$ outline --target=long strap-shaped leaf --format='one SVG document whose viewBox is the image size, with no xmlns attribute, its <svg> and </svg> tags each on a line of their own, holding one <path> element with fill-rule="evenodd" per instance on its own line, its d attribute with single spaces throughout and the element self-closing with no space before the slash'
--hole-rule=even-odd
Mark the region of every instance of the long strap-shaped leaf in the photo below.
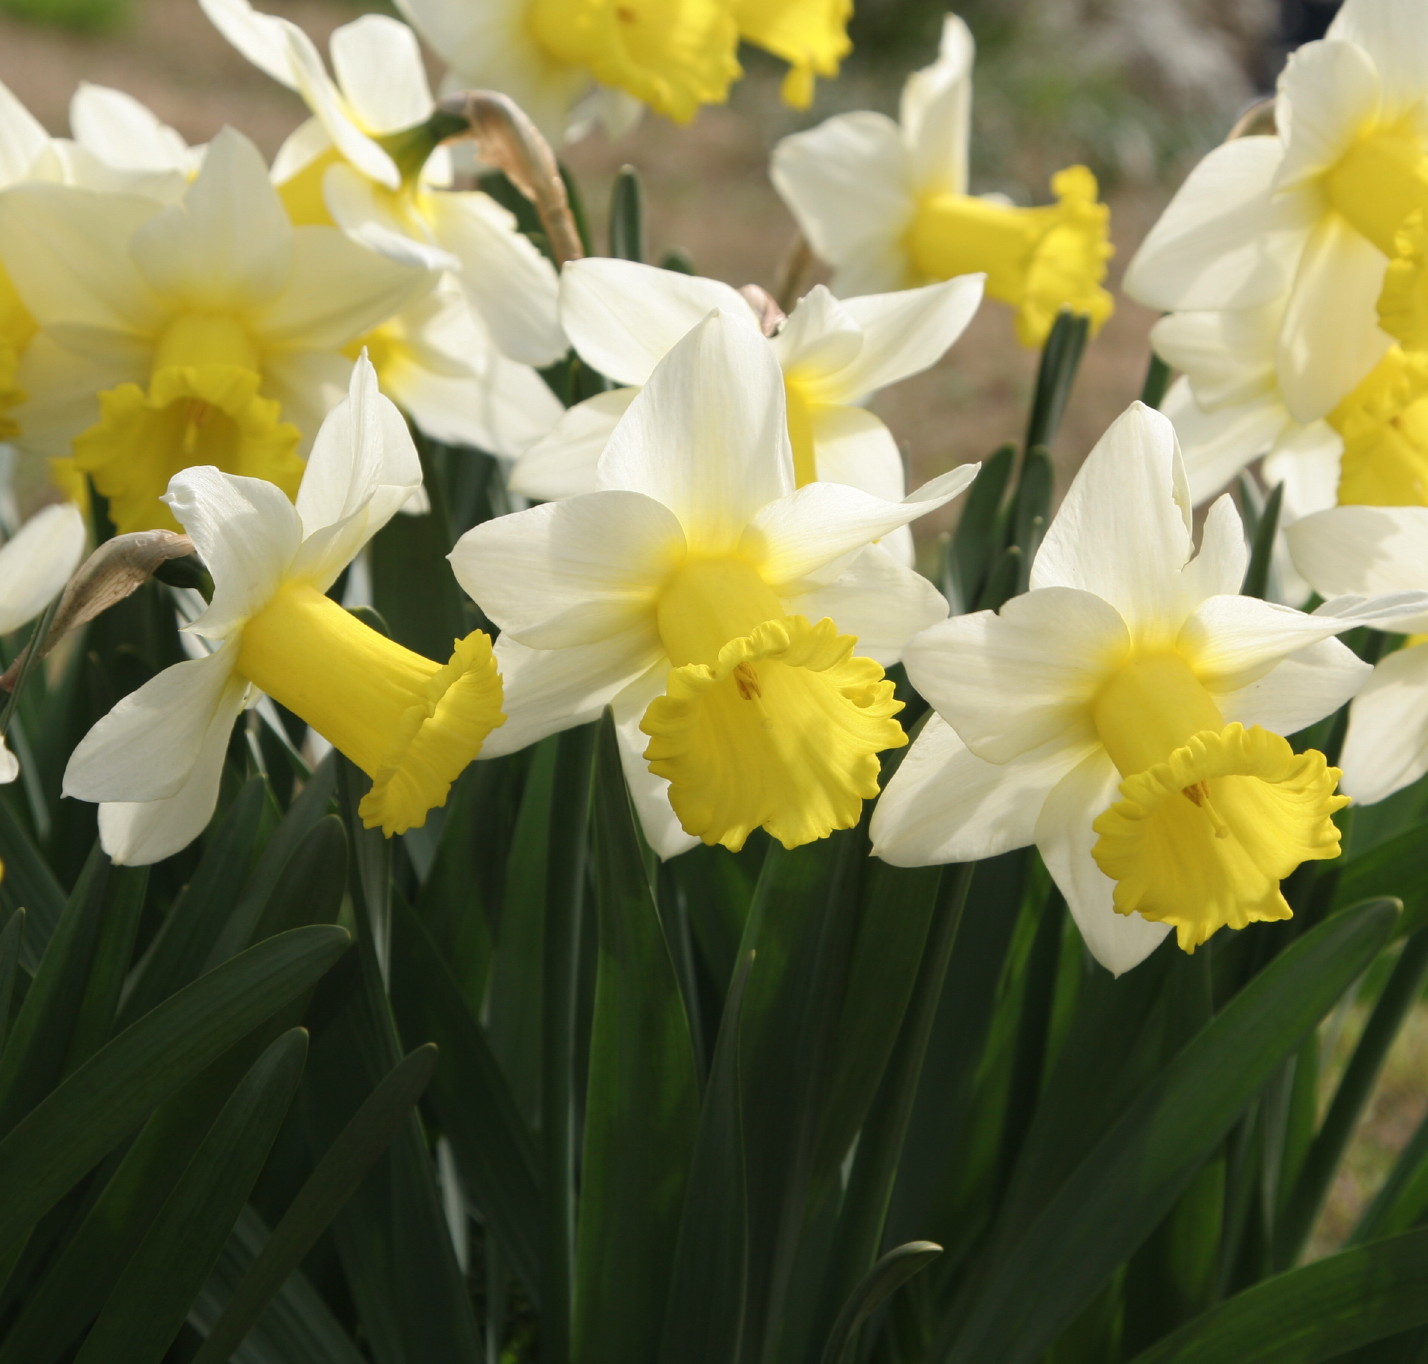
<svg viewBox="0 0 1428 1364">
<path fill-rule="evenodd" d="M 1397 904 L 1376 900 L 1326 921 L 1276 958 L 1143 1091 L 1013 1244 L 992 1247 L 987 1274 L 968 1289 L 973 1304 L 962 1326 L 949 1321 L 929 1358 L 960 1364 L 996 1360 L 1000 1364 L 1024 1364 L 1037 1359 L 1113 1271 L 1151 1232 L 1273 1071 L 1372 961 L 1394 930 Z"/>
<path fill-rule="evenodd" d="M 131 1258 L 76 1358 L 76 1364 L 157 1364 L 182 1326 L 190 1306 L 216 1261 L 261 1169 L 291 1103 L 307 1054 L 307 1033 L 293 1028 L 272 1043 L 235 1089 Z"/>
<path fill-rule="evenodd" d="M 1371 1243 L 1264 1281 L 1199 1316 L 1137 1356 L 1130 1364 L 1314 1364 L 1428 1321 L 1428 1233 L 1428 1228 Z"/>
<path fill-rule="evenodd" d="M 132 1024 L 103 1047 L 32 1110 L 0 1144 L 0 1184 L 7 1192 L 0 1204 L 0 1248 L 8 1248 L 161 1102 L 200 1072 L 221 1053 L 316 982 L 348 947 L 348 933 L 332 925 L 298 929 L 263 942 L 205 975 Z"/>
<path fill-rule="evenodd" d="M 343 1204 L 397 1134 L 430 1079 L 436 1062 L 436 1048 L 428 1044 L 410 1053 L 385 1078 L 334 1141 L 292 1203 L 214 1325 L 192 1364 L 225 1364 L 268 1303 L 304 1257 Z"/>
</svg>

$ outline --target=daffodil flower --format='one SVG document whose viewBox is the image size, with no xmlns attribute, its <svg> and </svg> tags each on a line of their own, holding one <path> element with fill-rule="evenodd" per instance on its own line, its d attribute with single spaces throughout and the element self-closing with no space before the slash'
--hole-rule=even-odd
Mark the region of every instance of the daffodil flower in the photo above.
<svg viewBox="0 0 1428 1364">
<path fill-rule="evenodd" d="M 874 852 L 899 866 L 974 860 L 1035 842 L 1094 956 L 1116 973 L 1137 964 L 1173 925 L 1181 948 L 1192 950 L 1219 928 L 1290 916 L 1278 883 L 1303 861 L 1336 856 L 1340 838 L 1330 816 L 1346 802 L 1334 793 L 1338 774 L 1318 752 L 1294 753 L 1284 738 L 1333 711 L 1355 692 L 1371 670 L 1333 637 L 1347 628 L 1428 607 L 1428 594 L 1335 600 L 1312 615 L 1237 594 L 1248 557 L 1239 516 L 1228 496 L 1211 506 L 1198 555 L 1193 553 L 1189 497 L 1172 427 L 1164 417 L 1137 403 L 1110 428 L 1078 473 L 1035 558 L 1028 591 L 1001 608 L 942 621 L 915 639 L 904 652 L 909 678 L 937 710 L 896 773 L 873 815 Z"/>
<path fill-rule="evenodd" d="M 987 294 L 1015 308 L 1018 336 L 1026 346 L 1040 346 L 1062 307 L 1087 315 L 1096 329 L 1112 314 L 1112 298 L 1101 286 L 1111 249 L 1107 236 L 1108 210 L 1097 201 L 1097 182 L 1086 167 L 1069 167 L 1052 178 L 1055 206 L 1016 208 L 999 198 L 971 196 L 967 191 L 973 40 L 962 19 L 947 16 L 938 61 L 909 78 L 902 92 L 900 124 L 879 113 L 863 111 L 833 117 L 814 129 L 782 139 L 772 155 L 771 178 L 815 252 L 834 267 L 833 290 L 839 297 L 895 290 L 975 272 L 985 272 Z"/>
<path fill-rule="evenodd" d="M 813 101 L 816 77 L 836 78 L 842 60 L 853 48 L 845 30 L 854 10 L 852 0 L 733 0 L 740 37 L 788 62 L 790 67 L 780 88 L 783 101 L 794 108 L 807 109 Z"/>
<path fill-rule="evenodd" d="M 450 555 L 458 580 L 502 630 L 496 651 L 507 686 L 509 721 L 488 746 L 487 755 L 508 752 L 614 709 L 626 774 L 650 844 L 666 858 L 701 840 L 737 849 L 761 825 L 790 848 L 856 823 L 863 801 L 878 791 L 879 751 L 905 743 L 890 682 L 882 674 L 912 634 L 947 611 L 934 587 L 873 542 L 951 499 L 969 483 L 977 466 L 961 466 L 898 502 L 830 482 L 796 488 L 781 370 L 767 342 L 744 320 L 715 313 L 672 347 L 631 402 L 600 458 L 598 491 L 498 518 L 466 532 Z"/>
<path fill-rule="evenodd" d="M 1268 447 L 1289 451 L 1300 430 L 1319 459 L 1326 418 L 1342 432 L 1351 413 L 1338 410 L 1389 350 L 1399 311 L 1392 302 L 1381 320 L 1380 306 L 1390 262 L 1399 250 L 1401 232 L 1428 209 L 1428 11 L 1415 0 L 1346 0 L 1324 38 L 1293 53 L 1278 85 L 1275 134 L 1239 137 L 1215 149 L 1195 168 L 1141 247 L 1126 273 L 1125 290 L 1140 302 L 1178 314 L 1157 330 L 1171 348 L 1156 347 L 1178 364 L 1171 333 L 1183 326 L 1205 338 L 1237 333 L 1241 342 L 1253 337 L 1256 401 L 1232 401 L 1189 371 L 1201 422 L 1189 429 L 1192 451 L 1204 435 L 1215 434 L 1225 468 L 1237 447 L 1246 463 Z M 1181 324 L 1179 313 L 1203 315 Z"/>
<path fill-rule="evenodd" d="M 1378 628 L 1409 635 L 1406 646 L 1382 658 L 1351 704 L 1342 756 L 1343 786 L 1356 802 L 1372 804 L 1406 787 L 1428 772 L 1428 650 L 1423 647 L 1428 630 L 1428 613 L 1417 611 L 1395 620 L 1380 622 Z M 1286 531 L 1296 566 L 1317 591 L 1326 594 L 1407 592 L 1428 589 L 1428 507 L 1416 506 L 1346 506 L 1321 512 L 1296 523 Z"/>
<path fill-rule="evenodd" d="M 420 135 L 435 107 L 414 33 L 398 20 L 371 14 L 336 29 L 330 41 L 335 80 L 329 77 L 313 41 L 291 21 L 257 12 L 244 0 L 202 0 L 206 15 L 249 61 L 302 96 L 314 116 L 297 130 L 280 153 L 273 171 L 295 222 L 338 225 L 354 239 L 397 260 L 415 260 L 431 269 L 453 271 L 470 305 L 504 355 L 536 367 L 553 363 L 567 349 L 556 318 L 556 277 L 553 265 L 518 231 L 514 216 L 482 191 L 452 191 L 450 156 Z M 394 146 L 406 133 L 417 137 L 414 145 L 399 154 Z"/>
<path fill-rule="evenodd" d="M 214 578 L 214 595 L 206 610 L 185 628 L 217 645 L 213 653 L 169 667 L 119 703 L 78 745 L 65 772 L 64 794 L 98 802 L 102 846 L 117 863 L 143 864 L 169 856 L 197 837 L 212 815 L 231 728 L 242 710 L 266 693 L 300 717 L 370 776 L 374 784 L 358 807 L 365 824 L 390 834 L 421 825 L 500 719 L 501 687 L 487 636 L 477 631 L 458 642 L 445 665 L 415 655 L 361 622 L 324 594 L 363 546 L 421 486 L 420 463 L 398 409 L 379 394 L 371 365 L 361 359 L 353 370 L 349 395 L 324 421 L 293 505 L 273 484 L 208 467 L 188 468 L 173 478 L 167 500 Z"/>
<path fill-rule="evenodd" d="M 491 89 L 512 97 L 554 144 L 583 132 L 595 112 L 614 136 L 629 128 L 644 105 L 680 123 L 689 121 L 702 104 L 722 103 L 740 70 L 736 55 L 739 30 L 733 7 L 725 0 L 486 0 L 477 6 L 460 0 L 403 0 L 398 9 L 452 69 L 452 78 L 466 89 Z"/>
<path fill-rule="evenodd" d="M 881 421 L 862 406 L 876 391 L 926 369 L 940 358 L 966 328 L 982 297 L 981 276 L 967 276 L 917 290 L 840 301 L 820 285 L 797 304 L 767 343 L 782 370 L 796 487 L 819 480 L 846 484 L 893 501 L 905 492 L 902 458 L 894 438 Z M 738 291 L 717 281 L 618 260 L 589 259 L 567 264 L 561 280 L 561 321 L 581 359 L 621 386 L 575 405 L 514 465 L 509 483 L 513 490 L 535 499 L 551 500 L 596 490 L 598 458 L 622 414 L 663 357 L 712 310 L 759 333 L 759 321 Z"/>
<path fill-rule="evenodd" d="M 215 139 L 196 178 L 178 204 L 49 184 L 22 184 L 0 196 L 0 258 L 40 333 L 26 350 L 17 376 L 29 399 L 17 412 L 28 449 L 56 457 L 73 451 L 77 466 L 109 501 L 110 516 L 120 533 L 177 524 L 160 498 L 174 472 L 200 463 L 267 479 L 292 494 L 303 472 L 300 452 L 311 441 L 326 411 L 345 389 L 351 364 L 341 348 L 434 286 L 430 272 L 371 253 L 331 228 L 292 228 L 255 148 L 239 134 L 227 129 Z"/>
<path fill-rule="evenodd" d="M 47 507 L 28 520 L 12 538 L 0 546 L 0 636 L 8 635 L 39 615 L 64 587 L 77 566 L 84 549 L 86 530 L 82 515 L 72 503 Z M 12 782 L 19 774 L 19 764 L 0 734 L 0 784 Z"/>
</svg>

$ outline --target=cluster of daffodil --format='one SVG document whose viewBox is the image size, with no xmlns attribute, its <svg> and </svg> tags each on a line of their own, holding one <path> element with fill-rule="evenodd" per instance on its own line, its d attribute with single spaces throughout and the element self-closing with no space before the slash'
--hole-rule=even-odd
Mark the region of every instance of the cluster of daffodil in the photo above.
<svg viewBox="0 0 1428 1364">
<path fill-rule="evenodd" d="M 103 847 L 116 862 L 151 863 L 191 843 L 212 818 L 234 721 L 266 695 L 306 723 L 372 778 L 361 817 L 390 835 L 420 826 L 465 767 L 613 712 L 627 781 L 650 848 L 667 859 L 701 842 L 738 851 L 757 828 L 793 848 L 857 824 L 882 784 L 882 755 L 908 744 L 888 668 L 898 663 L 934 709 L 870 816 L 875 854 L 899 866 L 968 861 L 1035 843 L 1096 958 L 1118 972 L 1138 963 L 1172 927 L 1188 952 L 1220 928 L 1289 916 L 1279 883 L 1302 862 L 1337 855 L 1338 768 L 1286 739 L 1359 693 L 1343 756 L 1349 794 L 1372 801 L 1428 772 L 1428 651 L 1408 647 L 1372 669 L 1334 637 L 1364 624 L 1406 635 L 1428 630 L 1428 504 L 1428 469 L 1428 20 L 1410 0 L 1348 0 L 1329 37 L 1294 56 L 1276 102 L 1276 130 L 1226 142 L 1189 179 L 1130 267 L 1130 292 L 1167 310 L 1154 343 L 1184 374 L 1160 412 L 1132 406 L 1088 456 L 1030 564 L 1029 590 L 997 610 L 958 615 L 914 565 L 909 524 L 967 489 L 979 466 L 966 463 L 908 493 L 901 451 L 866 399 L 939 361 L 987 294 L 1013 308 L 1021 341 L 1039 347 L 1067 311 L 1094 330 L 1109 317 L 1107 213 L 1084 166 L 1054 176 L 1055 205 L 1029 209 L 967 192 L 972 38 L 949 16 L 937 61 L 906 82 L 899 123 L 873 112 L 841 115 L 778 145 L 771 176 L 832 278 L 783 309 L 765 293 L 619 259 L 550 260 L 491 196 L 461 184 L 413 31 L 395 19 L 366 16 L 332 35 L 331 71 L 303 31 L 240 0 L 201 0 L 206 14 L 250 61 L 303 98 L 311 113 L 269 166 L 237 131 L 193 149 L 129 97 L 87 86 L 74 98 L 72 140 L 52 138 L 0 91 L 0 414 L 7 439 L 78 506 L 95 493 L 116 533 L 183 529 L 212 579 L 211 597 L 184 627 L 190 655 L 124 698 L 75 748 L 64 791 L 97 804 Z M 844 5 L 683 0 L 512 0 L 478 6 L 410 0 L 402 8 L 463 81 L 501 87 L 557 137 L 598 97 L 617 123 L 633 98 L 679 120 L 726 94 L 741 34 L 791 62 L 787 96 L 801 105 L 846 50 Z M 523 508 L 471 527 L 449 550 L 455 577 L 500 635 L 471 632 L 443 664 L 402 648 L 330 595 L 384 524 L 422 503 L 422 466 L 407 421 L 432 438 L 501 456 Z M 1230 498 L 1213 503 L 1194 551 L 1191 508 L 1266 451 L 1265 477 L 1287 483 L 1294 562 L 1327 601 L 1310 612 L 1239 595 L 1248 553 Z M 84 518 L 73 505 L 41 512 L 0 552 L 0 634 L 35 616 L 58 592 L 81 554 Z M 538 371 L 570 351 L 611 384 L 565 409 Z"/>
</svg>

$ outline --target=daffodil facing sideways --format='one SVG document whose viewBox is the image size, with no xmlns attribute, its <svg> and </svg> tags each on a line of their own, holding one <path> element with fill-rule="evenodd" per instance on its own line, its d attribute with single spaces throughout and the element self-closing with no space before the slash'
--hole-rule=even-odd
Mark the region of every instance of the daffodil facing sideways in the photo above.
<svg viewBox="0 0 1428 1364">
<path fill-rule="evenodd" d="M 1117 973 L 1136 965 L 1173 926 L 1180 946 L 1190 952 L 1221 927 L 1290 917 L 1278 883 L 1302 862 L 1338 854 L 1336 772 L 1318 752 L 1294 753 L 1284 738 L 1340 707 L 1371 671 L 1333 636 L 1346 629 L 1428 607 L 1428 594 L 1335 599 L 1312 615 L 1238 594 L 1248 558 L 1240 519 L 1229 496 L 1212 504 L 1198 554 L 1193 553 L 1189 496 L 1172 426 L 1162 415 L 1136 403 L 1109 429 L 1078 473 L 1035 558 L 1028 591 L 1000 609 L 953 618 L 924 631 L 904 652 L 909 678 L 937 710 L 892 779 L 872 818 L 874 852 L 899 866 L 974 860 L 1035 842 L 1096 959 Z"/>
<path fill-rule="evenodd" d="M 268 480 L 292 495 L 303 472 L 301 456 L 325 414 L 345 389 L 352 364 L 341 348 L 435 285 L 430 271 L 385 259 L 326 227 L 292 228 L 256 149 L 238 133 L 226 129 L 213 141 L 199 173 L 178 204 L 51 184 L 22 184 L 0 196 L 0 258 L 40 330 L 22 360 L 18 377 L 29 398 L 17 412 L 27 448 L 52 457 L 70 453 L 107 501 L 118 532 L 177 525 L 161 497 L 175 472 L 199 464 Z"/>
<path fill-rule="evenodd" d="M 1346 0 L 1324 38 L 1296 50 L 1281 76 L 1275 104 L 1275 132 L 1238 137 L 1213 150 L 1192 172 L 1131 262 L 1124 281 L 1127 293 L 1148 306 L 1171 311 L 1154 332 L 1157 352 L 1187 372 L 1188 386 L 1172 403 L 1194 482 L 1208 495 L 1266 450 L 1286 457 L 1275 479 L 1299 456 L 1311 465 L 1293 499 L 1301 515 L 1333 504 L 1341 443 L 1353 438 L 1362 454 L 1368 447 L 1360 404 L 1380 409 L 1398 365 L 1387 353 L 1395 338 L 1409 351 L 1424 343 L 1420 309 L 1423 224 L 1428 195 L 1428 10 L 1415 0 Z M 1238 358 L 1216 352 L 1223 340 Z"/>
<path fill-rule="evenodd" d="M 905 744 L 890 681 L 882 675 L 914 632 L 947 614 L 941 594 L 874 541 L 949 500 L 969 484 L 977 466 L 961 466 L 897 502 L 841 484 L 815 482 L 796 489 L 781 371 L 770 345 L 745 320 L 714 312 L 655 365 L 600 455 L 597 491 L 501 517 L 466 532 L 450 556 L 458 580 L 502 631 L 495 650 L 507 688 L 508 721 L 486 747 L 492 757 L 613 710 L 629 786 L 651 847 L 666 858 L 702 841 L 736 849 L 760 826 L 791 848 L 857 823 L 863 802 L 878 791 L 880 751 Z"/>
<path fill-rule="evenodd" d="M 783 374 L 795 487 L 818 480 L 848 484 L 892 502 L 905 493 L 902 456 L 889 429 L 861 405 L 876 392 L 935 364 L 962 333 L 982 299 L 982 277 L 966 276 L 924 288 L 839 301 L 821 285 L 803 298 L 766 341 Z M 741 292 L 717 281 L 619 260 L 593 258 L 567 264 L 561 279 L 561 321 L 579 357 L 620 386 L 575 405 L 516 462 L 509 479 L 512 490 L 537 500 L 553 500 L 596 490 L 598 460 L 616 424 L 661 359 L 714 309 L 760 333 L 760 320 Z M 897 542 L 910 555 L 910 536 L 898 535 Z"/>
<path fill-rule="evenodd" d="M 1394 620 L 1379 622 L 1377 628 L 1407 637 L 1402 646 L 1378 660 L 1371 677 L 1352 699 L 1342 756 L 1343 787 L 1357 803 L 1372 804 L 1408 786 L 1428 772 L 1428 636 L 1428 613 L 1416 609 Z M 1303 519 L 1286 530 L 1289 547 L 1299 572 L 1321 593 L 1398 593 L 1428 590 L 1428 507 L 1419 505 L 1381 506 L 1352 505 L 1330 509 Z"/>
<path fill-rule="evenodd" d="M 302 97 L 313 115 L 291 135 L 275 160 L 273 174 L 294 224 L 338 226 L 352 239 L 399 262 L 413 262 L 430 270 L 451 272 L 482 328 L 505 356 L 528 365 L 547 366 L 566 352 L 556 317 L 556 274 L 550 263 L 518 229 L 513 215 L 483 191 L 453 191 L 451 159 L 430 129 L 435 106 L 415 36 L 407 26 L 387 16 L 369 15 L 335 29 L 330 47 L 335 78 L 329 77 L 313 41 L 291 21 L 255 11 L 246 0 L 201 0 L 205 12 L 222 34 L 255 66 Z"/>
<path fill-rule="evenodd" d="M 808 131 L 784 138 L 774 149 L 770 176 L 814 251 L 833 267 L 832 290 L 840 297 L 901 289 L 971 273 L 986 273 L 986 294 L 1015 308 L 1018 338 L 1028 347 L 1041 346 L 1061 308 L 1088 316 L 1095 331 L 1110 317 L 1114 302 L 1102 285 L 1110 255 L 1107 208 L 1097 200 L 1096 178 L 1083 166 L 1066 167 L 1051 179 L 1056 204 L 1031 208 L 1012 206 L 1000 197 L 977 197 L 967 192 L 973 40 L 963 20 L 948 15 L 937 62 L 911 76 L 903 88 L 899 123 L 879 113 L 863 111 L 837 116 Z"/>
<path fill-rule="evenodd" d="M 67 503 L 48 506 L 29 519 L 12 538 L 0 545 L 0 636 L 8 635 L 39 615 L 61 591 L 80 561 L 85 546 L 86 529 L 83 517 L 75 505 Z M 19 775 L 19 765 L 0 732 L 0 784 L 12 782 Z M 4 709 L 5 694 L 0 691 L 0 710 Z"/>
<path fill-rule="evenodd" d="M 358 808 L 365 824 L 389 835 L 420 826 L 501 719 L 502 689 L 488 637 L 477 631 L 458 641 L 445 665 L 412 653 L 361 622 L 325 594 L 354 556 L 421 487 L 420 463 L 398 409 L 378 393 L 374 371 L 364 358 L 353 369 L 349 395 L 324 421 L 293 504 L 272 484 L 205 466 L 175 475 L 167 499 L 214 579 L 213 600 L 186 628 L 216 646 L 211 653 L 171 666 L 131 694 L 95 725 L 74 751 L 65 775 L 64 794 L 98 802 L 102 847 L 116 862 L 143 865 L 179 851 L 201 832 L 213 813 L 230 732 L 236 718 L 263 693 L 280 702 L 352 760 L 374 783 Z"/>
</svg>

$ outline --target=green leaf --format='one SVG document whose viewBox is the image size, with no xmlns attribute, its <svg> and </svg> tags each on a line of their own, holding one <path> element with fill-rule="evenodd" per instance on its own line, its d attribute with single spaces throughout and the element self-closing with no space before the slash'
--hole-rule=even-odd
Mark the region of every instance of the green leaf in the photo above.
<svg viewBox="0 0 1428 1364">
<path fill-rule="evenodd" d="M 1028 451 L 1037 446 L 1049 447 L 1060 424 L 1089 335 L 1089 318 L 1063 308 L 1058 315 L 1042 350 L 1024 446 Z"/>
<path fill-rule="evenodd" d="M 21 955 L 22 964 L 33 976 L 50 938 L 63 914 L 67 898 L 64 890 L 14 813 L 8 800 L 0 792 L 0 861 L 4 866 L 4 877 L 0 881 L 0 907 L 12 913 L 22 907 L 28 911 L 29 920 Z"/>
<path fill-rule="evenodd" d="M 110 872 L 101 919 L 95 941 L 86 987 L 75 1019 L 65 1065 L 66 1072 L 72 1071 L 109 1038 L 114 1027 L 121 994 L 130 967 L 149 880 L 148 867 L 113 867 Z"/>
<path fill-rule="evenodd" d="M 327 1150 L 228 1301 L 192 1364 L 225 1364 L 277 1292 L 404 1125 L 430 1079 L 436 1063 L 436 1047 L 428 1045 L 411 1052 L 381 1082 Z"/>
<path fill-rule="evenodd" d="M 540 1212 L 535 1145 L 479 1023 L 467 1007 L 434 943 L 412 911 L 398 901 L 394 923 L 392 998 L 404 1035 L 435 1041 L 440 1052 L 428 1099 L 452 1147 L 472 1198 L 488 1220 L 489 1234 L 500 1244 L 512 1268 L 533 1296 L 538 1293 L 538 1232 Z"/>
<path fill-rule="evenodd" d="M 979 598 L 993 558 L 1003 548 L 1000 538 L 1001 510 L 1016 463 L 1016 447 L 1009 443 L 1000 447 L 985 460 L 963 500 L 963 510 L 954 536 L 948 548 L 944 586 L 956 614 L 972 609 Z"/>
<path fill-rule="evenodd" d="M 75 1360 L 75 1364 L 158 1364 L 183 1324 L 190 1307 L 215 1263 L 260 1171 L 293 1098 L 307 1053 L 307 1034 L 294 1028 L 272 1044 L 237 1086 L 130 1259 Z"/>
<path fill-rule="evenodd" d="M 638 173 L 633 166 L 625 165 L 620 168 L 612 187 L 609 230 L 609 255 L 613 258 L 642 263 L 645 254 L 642 195 Z"/>
<path fill-rule="evenodd" d="M 10 1032 L 11 1007 L 15 980 L 18 972 L 23 938 L 27 916 L 26 911 L 21 909 L 13 912 L 0 930 L 0 1055 L 2 1055 Z"/>
<path fill-rule="evenodd" d="M 1277 1268 L 1288 1268 L 1297 1260 L 1388 1053 L 1410 1011 L 1419 1003 L 1428 974 L 1428 930 L 1422 930 L 1406 941 L 1362 1034 L 1307 1155 L 1274 1233 L 1274 1260 Z"/>
<path fill-rule="evenodd" d="M 659 1360 L 663 1364 L 727 1364 L 740 1358 L 744 1332 L 748 1266 L 748 1207 L 741 1096 L 740 1057 L 743 1002 L 754 955 L 751 950 L 739 960 L 729 988 L 700 1113 L 677 1242 L 673 1257 Z"/>
<path fill-rule="evenodd" d="M 653 1359 L 658 1344 L 699 1108 L 693 1049 L 680 986 L 650 890 L 627 795 L 613 720 L 608 711 L 600 725 L 596 781 L 598 798 L 593 802 L 598 952 L 583 1151 L 575 1285 L 574 1358 L 582 1364 L 617 1364 Z"/>
<path fill-rule="evenodd" d="M 831 1329 L 822 1356 L 822 1364 L 840 1364 L 847 1358 L 859 1327 L 888 1297 L 941 1253 L 942 1248 L 931 1241 L 915 1241 L 890 1249 L 868 1272 L 845 1303 Z"/>
<path fill-rule="evenodd" d="M 1161 1219 L 1269 1077 L 1376 956 L 1393 931 L 1396 906 L 1377 901 L 1322 923 L 1281 953 L 1153 1079 L 1013 1243 L 1001 1238 L 986 1253 L 986 1273 L 965 1290 L 969 1311 L 961 1327 L 953 1314 L 932 1357 L 959 1364 L 996 1359 L 1001 1364 L 1030 1364 L 1072 1319 L 1120 1262 L 1138 1246 Z"/>
<path fill-rule="evenodd" d="M 1163 401 L 1170 382 L 1172 371 L 1170 366 L 1156 354 L 1152 352 L 1148 365 L 1139 400 L 1149 407 L 1159 409 Z"/>
<path fill-rule="evenodd" d="M 1353 1249 L 1264 1281 L 1206 1312 L 1137 1356 L 1130 1364 L 1316 1364 L 1428 1321 L 1428 1230 L 1420 1230 Z"/>
<path fill-rule="evenodd" d="M 1263 599 L 1267 595 L 1274 545 L 1280 519 L 1284 485 L 1280 483 L 1276 485 L 1266 500 L 1254 530 L 1250 556 L 1240 594 Z"/>
<path fill-rule="evenodd" d="M 267 796 L 264 778 L 251 778 L 225 813 L 205 834 L 202 857 L 190 883 L 174 902 L 154 942 L 138 969 L 122 1010 L 122 1022 L 130 1023 L 200 975 L 214 943 L 227 928 L 251 862 Z"/>
<path fill-rule="evenodd" d="M 9 1193 L 0 1205 L 0 1250 L 8 1249 L 112 1148 L 125 1138 L 165 1097 L 177 1091 L 229 1047 L 312 986 L 349 946 L 348 934 L 336 927 L 317 926 L 295 930 L 260 944 L 205 975 L 126 1028 L 61 1083 L 0 1142 L 0 1179 Z"/>
</svg>

